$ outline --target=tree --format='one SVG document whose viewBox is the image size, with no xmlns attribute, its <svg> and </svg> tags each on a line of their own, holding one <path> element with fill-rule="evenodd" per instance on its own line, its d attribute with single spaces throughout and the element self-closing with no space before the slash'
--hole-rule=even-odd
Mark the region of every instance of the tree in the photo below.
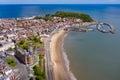
<svg viewBox="0 0 120 80">
<path fill-rule="evenodd" d="M 90 22 L 94 20 L 87 14 L 74 12 L 66 12 L 62 11 L 58 11 L 52 16 L 57 16 L 63 18 L 76 18 L 74 19 L 78 18 L 82 20 L 84 22 Z"/>
<path fill-rule="evenodd" d="M 40 76 L 36 76 L 36 80 L 42 80 L 44 79 Z"/>
<path fill-rule="evenodd" d="M 42 17 L 40 16 L 35 16 L 34 19 L 42 19 Z"/>
<path fill-rule="evenodd" d="M 22 40 L 18 43 L 21 45 L 23 45 L 25 42 L 25 40 Z"/>
<path fill-rule="evenodd" d="M 38 66 L 34 66 L 33 68 L 34 70 L 34 74 L 37 75 L 41 75 L 41 70 Z"/>
<path fill-rule="evenodd" d="M 28 50 L 28 45 L 23 45 L 22 47 L 23 49 Z"/>
<path fill-rule="evenodd" d="M 40 39 L 35 36 L 34 38 L 34 42 L 40 42 Z"/>
<path fill-rule="evenodd" d="M 6 60 L 5 60 L 10 66 L 15 67 L 16 65 L 15 60 L 12 58 L 6 58 Z"/>
<path fill-rule="evenodd" d="M 35 65 L 33 68 L 34 72 L 35 77 L 36 75 L 36 80 L 44 80 L 45 78 L 45 72 L 42 72 L 40 68 L 40 67 Z"/>
<path fill-rule="evenodd" d="M 32 76 L 29 80 L 33 80 Z"/>
<path fill-rule="evenodd" d="M 10 47 L 8 50 L 11 51 L 15 50 L 14 49 Z"/>
</svg>

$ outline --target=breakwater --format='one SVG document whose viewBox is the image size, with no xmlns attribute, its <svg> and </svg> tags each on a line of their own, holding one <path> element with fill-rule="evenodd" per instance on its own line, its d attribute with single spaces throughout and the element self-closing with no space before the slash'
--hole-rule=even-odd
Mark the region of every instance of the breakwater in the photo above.
<svg viewBox="0 0 120 80">
<path fill-rule="evenodd" d="M 113 35 L 115 33 L 115 29 L 111 24 L 105 23 L 100 23 L 100 22 L 96 25 L 99 25 L 97 27 L 98 31 L 105 33 L 107 33 L 111 32 Z M 104 25 L 110 28 L 110 30 L 102 29 L 102 28 Z"/>
<path fill-rule="evenodd" d="M 86 32 L 90 32 L 95 30 L 93 29 L 84 28 L 82 27 L 87 26 L 96 25 L 97 30 L 103 33 L 110 33 L 114 34 L 115 33 L 115 29 L 114 26 L 113 26 L 110 24 L 103 22 L 104 23 L 100 22 L 97 22 L 96 20 L 96 22 L 82 25 L 76 26 L 68 26 L 63 29 L 66 31 L 73 31 Z M 107 29 L 103 29 L 103 26 L 105 26 L 109 27 L 108 31 Z"/>
<path fill-rule="evenodd" d="M 86 32 L 95 31 L 92 29 L 83 28 L 86 26 L 97 25 L 98 22 L 96 20 L 95 22 L 85 23 L 77 25 L 78 24 L 74 25 L 68 25 L 65 27 L 64 28 L 65 31 L 73 31 Z"/>
</svg>

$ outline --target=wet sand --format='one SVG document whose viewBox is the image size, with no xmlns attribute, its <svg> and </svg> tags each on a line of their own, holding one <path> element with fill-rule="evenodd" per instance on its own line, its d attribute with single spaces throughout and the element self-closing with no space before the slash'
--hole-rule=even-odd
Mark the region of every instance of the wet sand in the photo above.
<svg viewBox="0 0 120 80">
<path fill-rule="evenodd" d="M 62 41 L 66 32 L 63 30 L 60 31 L 53 36 L 51 40 L 50 46 L 51 50 L 49 51 L 51 51 L 51 55 L 52 61 L 54 65 L 53 69 L 54 71 L 54 80 L 71 80 L 70 72 L 68 71 L 64 58 L 62 51 L 62 47 L 61 49 L 62 45 Z"/>
</svg>

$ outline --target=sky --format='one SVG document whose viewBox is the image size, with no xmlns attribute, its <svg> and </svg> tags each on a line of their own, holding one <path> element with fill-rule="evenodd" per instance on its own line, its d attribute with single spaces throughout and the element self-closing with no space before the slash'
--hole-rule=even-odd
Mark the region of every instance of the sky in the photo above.
<svg viewBox="0 0 120 80">
<path fill-rule="evenodd" d="M 120 0 L 0 0 L 0 4 L 120 4 Z"/>
</svg>

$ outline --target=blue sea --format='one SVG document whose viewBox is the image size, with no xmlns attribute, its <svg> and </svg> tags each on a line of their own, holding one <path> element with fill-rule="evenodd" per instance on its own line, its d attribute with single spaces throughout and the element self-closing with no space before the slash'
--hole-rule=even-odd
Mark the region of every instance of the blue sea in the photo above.
<svg viewBox="0 0 120 80">
<path fill-rule="evenodd" d="M 70 69 L 78 80 L 120 80 L 120 5 L 118 4 L 115 5 L 111 4 L 96 4 L 87 4 L 67 5 L 69 4 L 63 5 L 58 5 L 53 4 L 49 5 L 0 5 L 0 18 L 10 18 L 25 17 L 38 15 L 51 14 L 55 13 L 57 11 L 70 11 L 87 13 L 88 14 L 96 20 L 98 20 L 102 22 L 106 22 L 112 24 L 115 28 L 115 34 L 108 33 L 106 34 L 97 31 L 95 27 L 91 27 L 96 30 L 93 32 L 85 32 L 87 33 L 81 32 L 69 32 L 65 38 L 64 43 L 64 49 L 67 55 L 70 62 Z"/>
</svg>

